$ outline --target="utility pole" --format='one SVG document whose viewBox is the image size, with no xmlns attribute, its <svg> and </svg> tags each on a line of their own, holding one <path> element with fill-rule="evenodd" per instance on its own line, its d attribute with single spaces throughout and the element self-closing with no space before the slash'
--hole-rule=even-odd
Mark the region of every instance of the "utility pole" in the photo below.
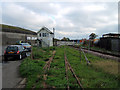
<svg viewBox="0 0 120 90">
<path fill-rule="evenodd" d="M 90 47 L 91 39 L 89 39 L 89 49 L 90 51 Z"/>
<path fill-rule="evenodd" d="M 55 28 L 53 28 L 53 45 L 54 47 L 54 42 L 55 32 Z"/>
</svg>

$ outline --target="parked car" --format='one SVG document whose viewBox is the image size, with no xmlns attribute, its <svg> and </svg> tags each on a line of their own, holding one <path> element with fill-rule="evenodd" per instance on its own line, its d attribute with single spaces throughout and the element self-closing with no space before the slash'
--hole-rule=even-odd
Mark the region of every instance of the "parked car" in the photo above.
<svg viewBox="0 0 120 90">
<path fill-rule="evenodd" d="M 26 57 L 26 55 L 25 48 L 21 45 L 11 45 L 7 46 L 7 47 L 4 52 L 4 59 L 7 60 L 8 60 L 9 57 L 13 57 L 21 60 L 22 58 Z"/>
<path fill-rule="evenodd" d="M 29 51 L 31 51 L 31 45 L 28 43 L 20 43 L 20 45 L 21 45 L 26 49 Z"/>
</svg>

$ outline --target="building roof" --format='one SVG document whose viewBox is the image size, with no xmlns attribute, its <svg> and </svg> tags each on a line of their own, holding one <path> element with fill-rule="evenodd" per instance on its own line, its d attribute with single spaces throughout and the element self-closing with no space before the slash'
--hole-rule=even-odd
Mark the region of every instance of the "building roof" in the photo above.
<svg viewBox="0 0 120 90">
<path fill-rule="evenodd" d="M 43 30 L 45 30 L 51 34 L 55 34 L 48 29 L 49 28 L 43 27 L 36 33 L 38 33 Z"/>
<path fill-rule="evenodd" d="M 37 35 L 37 33 L 33 31 L 26 29 L 14 26 L 7 25 L 3 24 L 0 24 L 0 30 L 3 32 L 18 33 L 27 34 L 33 35 Z"/>
<path fill-rule="evenodd" d="M 114 33 L 107 33 L 109 34 L 104 34 L 101 36 L 106 37 L 120 37 L 120 34 Z"/>
</svg>

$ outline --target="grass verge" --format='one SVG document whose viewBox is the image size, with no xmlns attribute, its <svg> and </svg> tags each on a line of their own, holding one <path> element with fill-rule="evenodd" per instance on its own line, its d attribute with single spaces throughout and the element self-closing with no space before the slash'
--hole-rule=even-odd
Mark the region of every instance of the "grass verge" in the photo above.
<svg viewBox="0 0 120 90">
<path fill-rule="evenodd" d="M 66 88 L 69 83 L 70 88 L 79 88 L 79 87 L 75 79 L 72 75 L 72 74 L 68 69 L 68 83 L 65 76 L 65 70 L 64 51 L 64 46 L 60 46 L 62 47 L 55 47 L 57 48 L 52 47 L 48 48 L 40 48 L 34 47 L 33 49 L 33 53 L 34 59 L 32 60 L 31 61 L 30 57 L 25 58 L 20 67 L 20 71 L 21 75 L 22 76 L 27 78 L 27 83 L 26 88 L 31 88 L 35 85 L 36 87 L 34 88 L 42 88 L 44 87 L 42 83 L 44 82 L 46 83 L 48 88 L 54 88 L 52 87 L 59 88 Z M 91 61 L 91 65 L 87 66 L 86 63 L 83 53 L 82 54 L 82 61 L 80 61 L 80 55 L 79 51 L 69 47 L 65 46 L 66 47 L 65 49 L 68 60 L 71 65 L 71 66 L 81 82 L 84 88 L 119 88 L 118 83 L 120 79 L 119 80 L 119 75 L 117 72 L 117 62 L 110 60 L 101 58 L 90 54 L 86 53 L 87 58 Z M 43 78 L 44 73 L 42 68 L 43 68 L 47 60 L 52 56 L 52 52 L 55 48 L 56 52 L 56 53 L 54 58 L 51 64 L 51 66 L 50 70 L 46 72 L 47 76 L 47 80 L 45 82 Z"/>
</svg>

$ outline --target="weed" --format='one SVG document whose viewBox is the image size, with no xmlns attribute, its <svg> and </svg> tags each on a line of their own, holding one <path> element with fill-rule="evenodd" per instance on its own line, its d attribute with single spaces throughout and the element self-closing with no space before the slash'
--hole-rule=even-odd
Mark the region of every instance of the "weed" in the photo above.
<svg viewBox="0 0 120 90">
<path fill-rule="evenodd" d="M 77 83 L 76 79 L 73 76 L 69 69 L 68 70 L 68 81 L 66 80 L 65 73 L 65 69 L 64 52 L 65 49 L 66 53 L 69 62 L 75 73 L 78 77 L 80 81 L 84 88 L 118 88 L 118 82 L 120 79 L 120 75 L 116 72 L 118 72 L 117 65 L 118 65 L 117 62 L 116 62 L 106 59 L 101 58 L 90 54 L 86 53 L 86 55 L 89 61 L 91 61 L 92 65 L 88 66 L 86 65 L 86 61 L 84 57 L 83 53 L 81 53 L 81 60 L 83 61 L 80 61 L 80 55 L 79 51 L 69 47 L 65 46 L 60 46 L 62 47 L 55 47 L 57 48 L 52 47 L 48 48 L 41 48 L 33 47 L 33 54 L 35 58 L 35 60 L 31 60 L 30 57 L 25 58 L 20 67 L 20 72 L 23 77 L 27 77 L 27 83 L 26 87 L 29 88 L 30 88 L 35 85 L 37 89 L 38 88 L 43 88 L 42 82 L 45 82 L 46 82 L 47 86 L 51 88 L 53 87 L 60 88 L 66 88 L 68 84 L 70 87 L 71 88 L 80 88 L 80 87 Z M 54 58 L 51 64 L 50 69 L 50 70 L 45 73 L 49 76 L 47 76 L 47 80 L 45 81 L 43 79 L 43 75 L 44 73 L 42 68 L 44 67 L 45 63 L 46 60 L 47 62 L 52 55 L 52 51 L 56 49 L 56 53 Z"/>
</svg>

